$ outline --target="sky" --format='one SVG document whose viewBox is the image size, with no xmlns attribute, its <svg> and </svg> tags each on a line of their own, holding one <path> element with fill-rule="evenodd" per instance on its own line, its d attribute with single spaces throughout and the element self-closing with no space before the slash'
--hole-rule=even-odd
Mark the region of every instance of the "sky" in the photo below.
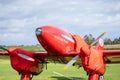
<svg viewBox="0 0 120 80">
<path fill-rule="evenodd" d="M 96 37 L 100 35 L 101 33 L 106 31 L 107 33 L 107 35 L 105 35 L 105 38 L 109 38 L 113 39 L 117 37 L 120 37 L 120 0 L 0 0 L 0 45 L 34 45 L 39 44 L 35 35 L 35 29 L 38 27 L 45 25 L 51 25 L 56 26 L 63 29 L 68 32 L 73 34 L 77 34 L 81 36 L 82 37 L 87 34 L 93 34 L 94 37 Z"/>
</svg>

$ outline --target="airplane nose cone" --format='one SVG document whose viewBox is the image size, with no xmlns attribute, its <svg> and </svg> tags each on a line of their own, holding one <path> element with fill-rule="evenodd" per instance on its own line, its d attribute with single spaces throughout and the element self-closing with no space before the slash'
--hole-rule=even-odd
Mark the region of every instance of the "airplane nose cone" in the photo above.
<svg viewBox="0 0 120 80">
<path fill-rule="evenodd" d="M 43 34 L 42 33 L 42 28 L 37 28 L 36 30 L 36 34 L 39 35 Z"/>
</svg>

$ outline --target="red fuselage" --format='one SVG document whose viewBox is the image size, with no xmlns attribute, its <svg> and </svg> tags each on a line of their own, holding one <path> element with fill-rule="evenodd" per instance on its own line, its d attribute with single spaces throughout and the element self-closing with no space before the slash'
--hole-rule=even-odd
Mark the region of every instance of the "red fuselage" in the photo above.
<svg viewBox="0 0 120 80">
<path fill-rule="evenodd" d="M 43 47 L 49 54 L 50 55 L 63 55 L 61 54 L 65 55 L 63 54 L 69 54 L 69 52 L 74 51 L 75 47 L 75 42 L 71 34 L 68 33 L 63 30 L 58 28 L 59 27 L 49 26 L 43 26 L 36 29 L 36 35 L 39 42 Z"/>
</svg>

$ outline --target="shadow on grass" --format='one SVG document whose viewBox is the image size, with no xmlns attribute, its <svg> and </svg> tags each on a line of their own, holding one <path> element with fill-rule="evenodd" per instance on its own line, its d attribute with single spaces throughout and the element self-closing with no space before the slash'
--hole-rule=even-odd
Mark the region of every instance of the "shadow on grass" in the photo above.
<svg viewBox="0 0 120 80">
<path fill-rule="evenodd" d="M 57 80 L 88 80 L 85 78 L 71 77 L 72 78 L 63 77 L 53 76 L 50 78 L 55 78 Z"/>
</svg>

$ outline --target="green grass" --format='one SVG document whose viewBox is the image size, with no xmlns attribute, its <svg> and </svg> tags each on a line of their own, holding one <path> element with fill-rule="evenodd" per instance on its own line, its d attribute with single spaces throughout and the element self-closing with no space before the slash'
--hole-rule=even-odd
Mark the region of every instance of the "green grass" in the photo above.
<svg viewBox="0 0 120 80">
<path fill-rule="evenodd" d="M 67 69 L 69 70 L 64 71 L 63 68 L 65 65 L 63 64 L 59 64 L 49 63 L 48 65 L 48 69 L 46 70 L 45 68 L 44 70 L 40 75 L 33 77 L 33 80 L 68 80 L 68 79 L 64 77 L 59 75 L 53 74 L 53 72 L 57 72 L 69 77 L 74 78 L 76 78 L 80 80 L 87 80 L 86 72 L 82 69 L 84 68 L 77 69 L 76 67 L 71 67 Z M 16 71 L 11 68 L 10 63 L 8 59 L 0 59 L 0 80 L 20 80 L 20 77 Z M 107 66 L 106 72 L 104 77 L 105 79 L 103 80 L 120 80 L 120 64 L 110 64 L 108 65 Z"/>
<path fill-rule="evenodd" d="M 17 47 L 22 48 L 29 51 L 46 51 L 41 47 L 43 46 L 38 46 L 40 45 L 36 46 L 19 46 Z"/>
<path fill-rule="evenodd" d="M 22 48 L 22 49 L 30 51 L 37 51 L 35 52 L 40 51 L 46 51 L 41 47 L 43 46 L 38 46 L 40 45 L 36 46 L 8 46 L 4 48 L 15 47 Z M 0 52 L 4 50 L 0 49 Z"/>
<path fill-rule="evenodd" d="M 86 72 L 82 69 L 84 68 L 77 69 L 76 67 L 71 67 L 66 71 L 63 70 L 63 66 L 64 68 L 65 64 L 56 64 L 51 63 L 47 65 L 49 66 L 48 67 L 47 71 L 45 68 L 44 70 L 40 75 L 33 77 L 33 80 L 68 80 L 68 79 L 62 76 L 61 76 L 54 74 L 53 73 L 53 72 L 57 72 L 69 77 L 74 78 L 78 78 L 80 80 L 87 80 Z M 11 68 L 9 60 L 9 57 L 6 58 L 6 56 L 4 57 L 0 57 L 0 80 L 20 80 L 20 77 L 16 71 Z M 105 79 L 103 80 L 120 80 L 120 64 L 108 64 L 106 68 L 106 72 L 104 76 Z M 18 46 L 21 48 L 26 49 L 24 50 L 35 51 L 44 51 L 44 49 L 39 46 Z M 120 49 L 119 45 L 114 45 L 113 46 L 109 47 L 111 46 L 104 46 L 107 48 L 116 48 L 116 47 L 117 46 L 118 49 L 119 47 Z"/>
</svg>

